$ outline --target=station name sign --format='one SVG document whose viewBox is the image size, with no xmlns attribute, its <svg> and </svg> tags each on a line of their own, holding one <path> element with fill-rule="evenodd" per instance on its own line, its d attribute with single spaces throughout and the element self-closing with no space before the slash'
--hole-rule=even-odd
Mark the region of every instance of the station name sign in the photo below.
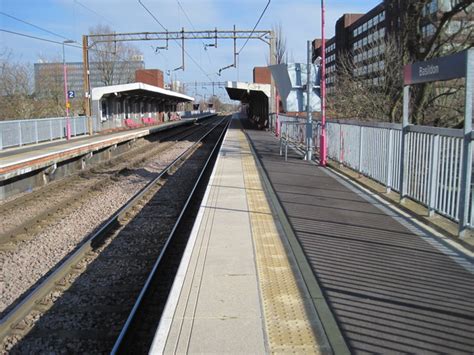
<svg viewBox="0 0 474 355">
<path fill-rule="evenodd" d="M 467 62 L 468 58 L 468 51 L 464 51 L 455 54 L 430 60 L 423 62 L 418 62 L 404 66 L 404 84 L 408 85 L 436 81 L 442 81 L 465 77 L 466 75 Z"/>
</svg>

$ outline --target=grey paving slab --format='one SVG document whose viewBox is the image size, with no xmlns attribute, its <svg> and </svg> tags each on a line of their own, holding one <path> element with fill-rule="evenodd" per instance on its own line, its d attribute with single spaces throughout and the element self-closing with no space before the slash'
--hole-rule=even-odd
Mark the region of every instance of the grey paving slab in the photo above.
<svg viewBox="0 0 474 355">
<path fill-rule="evenodd" d="M 228 274 L 212 275 L 210 271 L 206 268 L 202 282 L 198 305 L 196 309 L 195 318 L 231 318 L 235 319 L 246 318 L 255 318 L 256 314 L 260 313 L 259 293 L 257 286 L 257 278 L 255 274 L 246 274 L 242 270 L 237 274 Z"/>
<path fill-rule="evenodd" d="M 202 206 L 204 212 L 199 228 L 196 241 L 174 313 L 164 349 L 164 353 L 222 353 L 261 354 L 265 352 L 265 342 L 258 284 L 248 208 L 244 183 L 239 141 L 230 129 L 215 169 L 216 173 L 210 183 L 209 199 Z"/>
<path fill-rule="evenodd" d="M 189 344 L 188 353 L 193 354 L 265 354 L 265 348 L 262 340 L 264 336 L 262 329 L 262 321 L 254 317 L 249 319 L 242 318 L 236 319 L 195 319 L 193 330 L 193 335 Z"/>
<path fill-rule="evenodd" d="M 472 260 L 465 260 L 471 269 L 463 267 L 453 259 L 465 257 L 450 248 L 450 256 L 436 248 L 427 235 L 401 223 L 383 210 L 377 202 L 369 201 L 365 195 L 355 192 L 340 180 L 326 173 L 323 169 L 304 161 L 290 150 L 287 163 L 279 154 L 278 141 L 270 133 L 249 130 L 248 134 L 264 167 L 318 281 L 353 353 L 423 353 L 474 354 L 474 280 Z"/>
</svg>

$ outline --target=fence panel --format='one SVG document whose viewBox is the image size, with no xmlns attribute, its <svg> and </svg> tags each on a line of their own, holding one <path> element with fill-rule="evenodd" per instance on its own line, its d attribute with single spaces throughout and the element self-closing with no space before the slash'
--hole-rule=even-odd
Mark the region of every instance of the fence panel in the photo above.
<svg viewBox="0 0 474 355">
<path fill-rule="evenodd" d="M 58 139 L 62 139 L 66 137 L 66 118 L 46 118 L 44 119 L 20 120 L 0 121 L 0 149 L 25 145 Z M 80 117 L 70 117 L 71 131 L 71 136 L 88 135 L 87 123 L 89 117 L 82 116 Z"/>
<path fill-rule="evenodd" d="M 401 125 L 332 120 L 327 122 L 326 126 L 328 157 L 386 186 L 388 190 L 400 191 L 401 181 L 400 171 L 402 157 L 404 158 L 405 171 L 406 197 L 425 205 L 430 210 L 438 213 L 455 221 L 459 221 L 459 206 L 461 195 L 461 166 L 463 150 L 463 140 L 461 130 L 448 129 L 419 126 L 413 126 L 406 134 L 406 146 L 405 157 L 401 156 L 401 146 L 402 136 Z M 306 118 L 291 117 L 280 115 L 279 120 L 282 124 L 282 136 L 296 144 L 304 145 L 306 132 L 305 126 Z M 474 209 L 473 180 L 471 175 L 471 188 L 466 194 L 471 202 L 469 209 L 469 226 L 474 227 Z M 319 150 L 319 140 L 321 128 L 318 122 L 314 121 L 313 128 L 313 135 L 315 152 Z M 272 117 L 272 130 L 276 129 L 275 119 Z"/>
</svg>

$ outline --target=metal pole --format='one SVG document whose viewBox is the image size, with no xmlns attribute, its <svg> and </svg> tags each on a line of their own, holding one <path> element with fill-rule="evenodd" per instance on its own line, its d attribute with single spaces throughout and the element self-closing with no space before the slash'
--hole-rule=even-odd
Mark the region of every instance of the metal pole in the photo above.
<svg viewBox="0 0 474 355">
<path fill-rule="evenodd" d="M 185 31 L 183 26 L 182 28 L 182 69 L 184 72 L 185 68 L 185 40 L 184 33 Z"/>
<path fill-rule="evenodd" d="M 327 162 L 327 153 L 326 130 L 326 93 L 325 70 L 325 31 L 325 5 L 324 0 L 321 0 L 321 24 L 322 42 L 321 47 L 322 51 L 321 62 L 321 122 L 320 150 L 320 166 L 326 166 Z"/>
<path fill-rule="evenodd" d="M 65 100 L 66 114 L 66 139 L 70 141 L 71 135 L 71 131 L 69 113 L 69 107 L 70 105 L 68 96 L 68 92 L 67 87 L 68 89 L 67 78 L 67 67 L 65 59 L 65 44 L 69 41 L 63 41 L 62 43 L 63 57 L 63 65 L 64 87 Z"/>
<path fill-rule="evenodd" d="M 403 93 L 403 116 L 401 136 L 401 143 L 400 166 L 400 202 L 403 202 L 406 194 L 406 178 L 405 176 L 407 172 L 406 161 L 406 136 L 408 132 L 407 129 L 409 125 L 409 104 L 410 86 L 404 86 Z"/>
<path fill-rule="evenodd" d="M 90 90 L 90 79 L 89 56 L 88 36 L 83 34 L 83 79 L 84 101 L 84 111 L 87 117 L 88 117 L 89 133 L 91 136 L 93 133 L 93 127 L 91 115 L 91 103 L 90 99 L 91 95 Z"/>
<path fill-rule="evenodd" d="M 474 50 L 469 50 L 467 54 L 466 66 L 465 93 L 465 109 L 464 130 L 463 151 L 463 155 L 461 175 L 461 186 L 459 206 L 459 236 L 463 239 L 466 235 L 469 222 L 469 207 L 471 199 L 470 198 L 472 166 L 472 124 L 473 112 L 474 70 Z"/>
<path fill-rule="evenodd" d="M 275 114 L 275 135 L 277 138 L 280 134 L 280 129 L 279 125 L 280 125 L 279 117 L 278 117 L 280 113 L 280 95 L 279 97 L 278 92 L 276 89 L 275 102 L 276 107 Z"/>
<path fill-rule="evenodd" d="M 311 161 L 312 159 L 312 125 L 311 106 L 311 102 L 310 100 L 312 88 L 311 79 L 311 41 L 307 41 L 307 105 L 306 109 L 307 113 L 306 138 L 306 160 Z"/>
<path fill-rule="evenodd" d="M 276 58 L 275 51 L 276 45 L 275 40 L 276 42 L 275 33 L 272 31 L 270 31 L 269 48 L 269 59 L 270 65 L 278 64 Z M 277 112 L 276 111 L 275 102 L 272 98 L 277 96 L 276 93 L 275 80 L 274 82 L 273 76 L 270 76 L 271 82 L 270 81 L 271 89 L 271 98 L 269 101 L 269 110 L 273 113 Z"/>
</svg>

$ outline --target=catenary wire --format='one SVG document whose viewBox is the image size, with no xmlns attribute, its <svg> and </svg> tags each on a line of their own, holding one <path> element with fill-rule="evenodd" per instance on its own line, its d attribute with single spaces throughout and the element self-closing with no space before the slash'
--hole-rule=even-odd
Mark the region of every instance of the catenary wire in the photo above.
<svg viewBox="0 0 474 355">
<path fill-rule="evenodd" d="M 252 30 L 252 31 L 249 36 L 246 40 L 242 47 L 240 49 L 237 54 L 240 54 L 245 47 L 255 30 L 263 17 L 271 2 L 271 0 L 268 0 L 268 2 L 261 14 L 258 20 Z"/>
<path fill-rule="evenodd" d="M 201 71 L 208 79 L 211 83 L 212 82 L 212 78 L 210 76 L 202 67 L 187 51 L 176 39 L 173 39 L 184 52 L 188 57 Z M 142 2 L 141 0 L 138 0 L 138 2 L 152 17 L 165 31 L 169 31 L 168 30 L 156 17 Z"/>
</svg>

